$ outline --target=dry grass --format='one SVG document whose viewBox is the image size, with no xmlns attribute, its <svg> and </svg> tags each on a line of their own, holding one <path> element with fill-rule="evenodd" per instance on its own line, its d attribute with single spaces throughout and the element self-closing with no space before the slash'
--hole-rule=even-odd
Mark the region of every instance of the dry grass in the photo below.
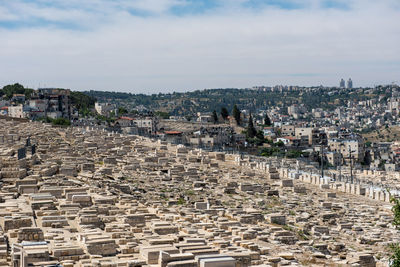
<svg viewBox="0 0 400 267">
<path fill-rule="evenodd" d="M 387 128 L 383 127 L 379 129 L 372 132 L 366 134 L 362 134 L 366 141 L 375 142 L 387 142 L 400 141 L 400 127 L 398 126 L 393 126 Z"/>
</svg>

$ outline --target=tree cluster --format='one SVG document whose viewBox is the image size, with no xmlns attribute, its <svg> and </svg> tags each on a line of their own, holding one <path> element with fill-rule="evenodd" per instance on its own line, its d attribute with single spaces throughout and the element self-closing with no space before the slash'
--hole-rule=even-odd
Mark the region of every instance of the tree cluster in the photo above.
<svg viewBox="0 0 400 267">
<path fill-rule="evenodd" d="M 0 91 L 0 96 L 4 97 L 5 99 L 10 100 L 13 96 L 15 94 L 24 94 L 27 99 L 29 99 L 34 90 L 29 88 L 24 88 L 24 86 L 18 83 L 14 83 L 16 84 L 8 85 L 4 86 Z"/>
<path fill-rule="evenodd" d="M 93 97 L 85 94 L 85 93 L 75 91 L 71 91 L 70 97 L 71 99 L 71 104 L 75 106 L 81 114 L 88 114 L 91 109 L 93 109 L 96 101 L 96 98 Z"/>
</svg>

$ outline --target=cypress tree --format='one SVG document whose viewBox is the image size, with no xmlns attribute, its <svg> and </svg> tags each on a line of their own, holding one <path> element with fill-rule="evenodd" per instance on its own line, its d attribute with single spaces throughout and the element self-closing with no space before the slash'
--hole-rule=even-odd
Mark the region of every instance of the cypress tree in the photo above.
<svg viewBox="0 0 400 267">
<path fill-rule="evenodd" d="M 264 124 L 267 126 L 271 126 L 272 124 L 270 119 L 267 113 L 266 114 L 264 120 Z"/>
<path fill-rule="evenodd" d="M 232 113 L 235 119 L 237 124 L 240 125 L 241 119 L 240 120 L 241 114 L 241 113 L 236 104 L 235 104 L 233 108 L 233 109 Z"/>
<path fill-rule="evenodd" d="M 252 117 L 251 113 L 250 113 L 248 125 L 247 130 L 247 134 L 249 138 L 254 138 L 256 136 L 257 132 L 254 126 Z"/>
<path fill-rule="evenodd" d="M 216 110 L 214 110 L 212 116 L 214 124 L 218 123 L 218 116 L 216 112 Z"/>
<path fill-rule="evenodd" d="M 224 107 L 221 108 L 221 113 L 220 113 L 223 119 L 226 120 L 228 118 L 229 114 L 228 110 Z"/>
</svg>

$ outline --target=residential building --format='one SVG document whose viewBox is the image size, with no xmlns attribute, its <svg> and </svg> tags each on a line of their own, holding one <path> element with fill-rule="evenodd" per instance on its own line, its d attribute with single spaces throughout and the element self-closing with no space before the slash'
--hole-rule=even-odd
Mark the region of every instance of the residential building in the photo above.
<svg viewBox="0 0 400 267">
<path fill-rule="evenodd" d="M 13 94 L 12 99 L 11 97 L 11 102 L 13 102 L 24 103 L 26 98 L 27 97 L 23 94 Z"/>
<path fill-rule="evenodd" d="M 169 142 L 167 143 L 178 144 L 182 144 L 183 142 L 183 132 L 179 131 L 166 131 L 162 134 L 160 134 L 162 140 Z"/>
<path fill-rule="evenodd" d="M 264 137 L 270 138 L 274 138 L 276 136 L 275 129 L 272 127 L 264 127 L 263 132 Z"/>
<path fill-rule="evenodd" d="M 9 106 L 8 109 L 8 116 L 16 118 L 25 118 L 26 116 L 26 115 L 23 111 L 23 106 L 21 103 L 20 105 L 14 106 Z"/>
<path fill-rule="evenodd" d="M 116 110 L 116 106 L 112 104 L 108 103 L 100 103 L 96 102 L 95 105 L 95 109 L 98 114 L 103 115 L 108 115 L 112 112 Z"/>
<path fill-rule="evenodd" d="M 295 137 L 301 140 L 302 145 L 311 145 L 312 143 L 312 134 L 313 128 L 311 127 L 296 127 L 295 130 Z"/>
<path fill-rule="evenodd" d="M 121 127 L 121 131 L 128 134 L 145 135 L 152 135 L 156 134 L 157 128 L 157 121 L 155 117 L 133 117 L 123 116 L 116 120 L 115 125 L 115 126 L 120 127 Z"/>
<path fill-rule="evenodd" d="M 329 163 L 330 164 L 334 166 L 339 166 L 341 163 L 341 154 L 339 152 L 331 151 L 327 151 L 329 152 L 325 152 L 324 154 L 326 158 Z"/>
<path fill-rule="evenodd" d="M 283 136 L 295 136 L 295 126 L 293 125 L 282 125 L 281 130 L 282 137 Z"/>
<path fill-rule="evenodd" d="M 52 118 L 65 118 L 70 119 L 72 111 L 71 108 L 70 91 L 69 89 L 51 88 L 40 88 L 31 95 L 31 99 L 29 102 L 29 106 L 36 108 L 41 112 L 43 112 L 43 115 Z"/>
<path fill-rule="evenodd" d="M 10 104 L 10 102 L 6 100 L 0 100 L 0 108 L 9 106 Z"/>
<path fill-rule="evenodd" d="M 351 156 L 355 161 L 360 162 L 364 160 L 365 151 L 364 148 L 364 142 L 362 138 L 357 138 L 359 139 L 332 139 L 328 140 L 328 146 L 330 151 L 337 152 L 341 153 L 343 157 L 344 161 L 349 162 Z"/>
<path fill-rule="evenodd" d="M 197 112 L 197 117 L 196 121 L 202 123 L 208 123 L 213 121 L 212 115 L 208 114 L 203 114 L 199 112 L 198 114 Z"/>
<path fill-rule="evenodd" d="M 288 146 L 297 147 L 301 145 L 301 139 L 298 139 L 292 136 L 283 136 L 285 137 L 280 137 L 276 139 L 276 142 L 282 141 L 285 145 L 286 146 Z"/>
</svg>

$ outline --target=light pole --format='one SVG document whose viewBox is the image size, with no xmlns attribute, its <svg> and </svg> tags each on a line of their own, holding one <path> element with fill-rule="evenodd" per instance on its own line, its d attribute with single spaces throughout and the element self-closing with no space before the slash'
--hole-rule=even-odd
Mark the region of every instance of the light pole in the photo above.
<svg viewBox="0 0 400 267">
<path fill-rule="evenodd" d="M 349 144 L 349 151 L 350 155 L 349 153 L 350 165 L 351 177 L 351 181 L 352 185 L 354 181 L 353 174 L 353 159 L 352 152 L 356 152 L 351 150 L 351 146 Z"/>
<path fill-rule="evenodd" d="M 322 179 L 324 177 L 323 158 L 323 154 L 324 150 L 322 142 L 321 143 L 321 148 L 320 146 L 321 152 L 321 175 Z"/>
<path fill-rule="evenodd" d="M 339 180 L 341 183 L 342 179 L 342 164 L 343 160 L 342 151 L 342 147 L 344 147 L 344 145 L 342 141 L 339 146 L 340 157 L 339 168 Z"/>
</svg>

